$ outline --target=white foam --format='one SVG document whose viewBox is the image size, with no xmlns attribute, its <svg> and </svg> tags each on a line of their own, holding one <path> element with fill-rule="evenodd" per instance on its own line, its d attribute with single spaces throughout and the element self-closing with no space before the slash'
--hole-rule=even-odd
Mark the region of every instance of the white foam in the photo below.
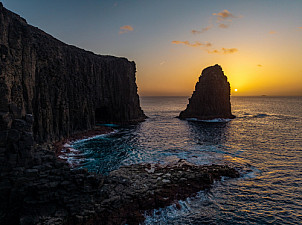
<svg viewBox="0 0 302 225">
<path fill-rule="evenodd" d="M 63 146 L 64 148 L 68 148 L 72 146 L 71 145 L 67 143 L 66 142 Z"/>
<path fill-rule="evenodd" d="M 70 152 L 78 152 L 80 151 L 73 148 L 69 148 Z"/>
<path fill-rule="evenodd" d="M 149 169 L 146 168 L 145 170 L 149 173 L 154 173 L 155 169 L 155 165 L 153 164 L 151 164 L 151 168 Z"/>
<path fill-rule="evenodd" d="M 113 130 L 115 131 L 109 133 L 97 135 L 82 139 L 77 140 L 73 142 L 72 143 L 72 144 L 76 144 L 84 142 L 89 140 L 96 139 L 102 137 L 104 137 L 117 132 L 117 130 Z"/>
<path fill-rule="evenodd" d="M 217 119 L 207 120 L 202 120 L 200 121 L 213 123 L 222 122 L 228 122 L 232 120 L 233 119 L 227 119 L 219 118 L 215 118 Z"/>
<path fill-rule="evenodd" d="M 67 159 L 69 158 L 65 155 L 59 155 L 58 157 L 61 159 Z"/>
<path fill-rule="evenodd" d="M 213 119 L 209 120 L 202 120 L 195 118 L 188 118 L 185 120 L 190 121 L 197 121 L 211 123 L 223 123 L 231 121 L 233 119 L 218 118 Z"/>
<path fill-rule="evenodd" d="M 201 121 L 196 118 L 186 118 L 187 121 Z"/>
</svg>

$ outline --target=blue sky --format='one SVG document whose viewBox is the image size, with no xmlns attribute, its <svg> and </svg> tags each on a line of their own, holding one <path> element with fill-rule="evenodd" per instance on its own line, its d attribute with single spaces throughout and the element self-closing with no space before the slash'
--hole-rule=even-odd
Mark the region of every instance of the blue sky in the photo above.
<svg viewBox="0 0 302 225">
<path fill-rule="evenodd" d="M 232 0 L 224 1 L 214 0 L 210 1 L 198 0 L 175 1 L 165 0 L 123 0 L 119 1 L 89 0 L 82 1 L 60 0 L 47 1 L 43 0 L 2 0 L 4 6 L 25 18 L 29 24 L 36 26 L 64 42 L 101 54 L 106 54 L 125 57 L 136 62 L 137 66 L 137 79 L 140 95 L 190 95 L 203 68 L 217 63 L 221 64 L 233 87 L 238 89 L 238 93 L 232 94 L 251 95 L 265 94 L 272 95 L 302 95 L 302 67 L 301 63 L 302 53 L 302 0 L 268 0 L 264 1 Z M 284 88 L 284 82 L 276 82 L 276 77 L 281 80 L 287 70 L 291 72 L 286 82 L 288 88 Z"/>
</svg>

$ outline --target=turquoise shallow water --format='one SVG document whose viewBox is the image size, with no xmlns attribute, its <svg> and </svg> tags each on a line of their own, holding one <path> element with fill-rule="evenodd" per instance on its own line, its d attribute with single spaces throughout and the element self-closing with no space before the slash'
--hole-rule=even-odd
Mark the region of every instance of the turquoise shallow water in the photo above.
<svg viewBox="0 0 302 225">
<path fill-rule="evenodd" d="M 154 163 L 168 163 L 181 159 L 185 159 L 195 164 L 225 163 L 246 168 L 250 172 L 245 172 L 241 179 L 225 179 L 214 184 L 212 190 L 199 192 L 197 196 L 180 202 L 182 206 L 180 210 L 173 205 L 164 209 L 156 210 L 151 215 L 147 215 L 146 224 L 298 224 L 302 222 L 302 97 L 231 97 L 233 114 L 238 118 L 226 123 L 209 123 L 180 120 L 174 117 L 187 106 L 187 97 L 142 97 L 141 105 L 149 119 L 138 125 L 118 128 L 111 134 L 77 142 L 71 146 L 76 150 L 67 155 L 70 161 L 79 168 L 84 167 L 99 173 L 107 173 L 123 165 L 135 163 L 149 162 Z"/>
</svg>

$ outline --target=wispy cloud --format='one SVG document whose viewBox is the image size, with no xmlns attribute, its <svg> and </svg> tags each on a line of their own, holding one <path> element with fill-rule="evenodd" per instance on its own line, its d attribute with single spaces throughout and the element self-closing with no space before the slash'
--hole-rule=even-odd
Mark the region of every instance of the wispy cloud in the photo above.
<svg viewBox="0 0 302 225">
<path fill-rule="evenodd" d="M 160 66 L 164 65 L 166 62 L 167 61 L 162 61 L 161 63 L 160 61 Z"/>
<path fill-rule="evenodd" d="M 276 34 L 277 32 L 272 30 L 272 31 L 269 32 L 269 34 Z"/>
<path fill-rule="evenodd" d="M 259 67 L 262 67 L 262 65 L 260 64 L 256 65 Z"/>
<path fill-rule="evenodd" d="M 183 44 L 187 46 L 194 47 L 200 47 L 202 46 L 207 47 L 211 47 L 212 45 L 212 44 L 208 42 L 202 43 L 198 41 L 194 42 L 195 43 L 191 43 L 188 41 L 172 41 L 172 44 Z"/>
<path fill-rule="evenodd" d="M 119 34 L 123 34 L 129 32 L 129 31 L 133 31 L 135 29 L 133 27 L 129 25 L 127 25 L 120 27 L 120 29 Z"/>
<path fill-rule="evenodd" d="M 297 28 L 302 29 L 302 27 L 299 27 Z"/>
<path fill-rule="evenodd" d="M 213 15 L 216 19 L 216 24 L 217 24 L 219 28 L 223 28 L 224 29 L 229 27 L 231 22 L 232 22 L 232 19 L 237 18 L 242 18 L 242 15 L 237 16 L 233 14 L 226 9 L 225 9 L 218 13 L 212 13 L 212 15 L 209 20 L 210 21 L 209 23 L 210 25 L 201 29 L 202 30 L 198 30 L 194 29 L 190 32 L 194 35 L 203 33 L 213 28 L 214 26 L 212 20 L 213 22 Z"/>
<path fill-rule="evenodd" d="M 173 41 L 170 43 L 179 45 L 180 44 L 191 47 L 204 47 L 204 50 L 210 54 L 230 54 L 238 52 L 238 49 L 236 48 L 222 48 L 219 50 L 217 49 L 213 50 L 209 50 L 209 48 L 213 46 L 212 43 L 208 42 L 203 43 L 198 41 L 191 43 L 188 41 Z"/>
<path fill-rule="evenodd" d="M 219 26 L 221 28 L 228 28 L 229 26 L 229 25 L 222 23 L 220 23 Z"/>
<path fill-rule="evenodd" d="M 236 18 L 238 17 L 234 15 L 227 10 L 225 8 L 224 10 L 218 13 L 215 13 L 211 14 L 217 17 L 217 21 L 219 22 L 224 21 L 226 20 L 231 21 L 231 18 Z"/>
<path fill-rule="evenodd" d="M 205 32 L 209 30 L 214 26 L 210 25 L 206 27 L 201 29 L 200 31 L 198 30 L 194 30 L 193 28 L 192 32 L 191 30 L 192 34 L 200 34 Z"/>
<path fill-rule="evenodd" d="M 218 25 L 219 28 L 227 28 L 229 27 L 231 22 L 232 22 L 232 19 L 236 18 L 240 18 L 243 16 L 237 16 L 233 14 L 226 9 L 222 10 L 221 12 L 217 13 L 212 13 L 212 15 L 216 17 L 216 21 Z"/>
<path fill-rule="evenodd" d="M 230 54 L 238 52 L 238 49 L 237 48 L 233 48 L 225 49 L 227 48 L 222 48 L 223 54 Z"/>
<path fill-rule="evenodd" d="M 210 54 L 232 54 L 238 52 L 238 49 L 236 48 L 222 48 L 219 50 L 216 49 L 211 51 L 209 49 L 208 52 Z"/>
</svg>

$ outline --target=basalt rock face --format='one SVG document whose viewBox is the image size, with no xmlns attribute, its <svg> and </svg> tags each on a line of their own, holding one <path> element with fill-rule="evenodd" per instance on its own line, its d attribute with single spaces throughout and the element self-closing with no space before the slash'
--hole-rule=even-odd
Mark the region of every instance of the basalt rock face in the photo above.
<svg viewBox="0 0 302 225">
<path fill-rule="evenodd" d="M 0 108 L 1 131 L 7 132 L 12 129 L 12 125 L 16 119 L 26 121 L 26 115 L 33 114 L 32 127 L 34 142 L 41 143 L 55 141 L 68 136 L 76 132 L 93 128 L 96 123 L 101 122 L 126 123 L 140 121 L 146 117 L 140 107 L 135 75 L 136 69 L 135 63 L 124 58 L 96 55 L 90 52 L 63 43 L 35 27 L 28 25 L 24 19 L 4 8 L 1 3 L 0 8 Z M 0 139 L 4 141 L 6 134 L 2 134 Z"/>
<path fill-rule="evenodd" d="M 52 143 L 69 137 L 82 131 L 91 130 L 98 123 L 130 123 L 144 120 L 145 116 L 140 107 L 135 80 L 135 63 L 123 58 L 96 55 L 90 52 L 63 43 L 35 27 L 28 25 L 24 19 L 4 8 L 0 1 L 0 224 L 38 224 L 31 222 L 34 214 L 45 206 L 44 212 L 55 210 L 58 205 L 64 205 L 64 193 L 62 196 L 62 181 L 67 186 L 66 193 L 72 195 L 87 186 L 88 172 L 83 175 L 78 171 L 72 172 L 65 162 L 61 162 L 56 159 Z M 85 191 L 73 198 L 94 198 Z M 32 210 L 29 216 L 23 218 L 22 214 L 27 215 L 28 209 Z M 92 181 L 98 178 L 93 176 Z M 44 206 L 38 205 L 43 202 Z M 34 197 L 30 197 L 33 193 Z"/>
<path fill-rule="evenodd" d="M 195 87 L 195 91 L 193 92 L 192 96 L 189 100 L 189 104 L 188 104 L 186 109 L 180 113 L 179 118 L 183 119 L 190 118 L 194 118 L 202 120 L 208 120 L 218 118 L 229 118 L 231 119 L 235 117 L 231 112 L 230 95 L 230 85 L 220 66 L 216 64 L 207 68 L 203 70 L 198 82 Z"/>
</svg>

